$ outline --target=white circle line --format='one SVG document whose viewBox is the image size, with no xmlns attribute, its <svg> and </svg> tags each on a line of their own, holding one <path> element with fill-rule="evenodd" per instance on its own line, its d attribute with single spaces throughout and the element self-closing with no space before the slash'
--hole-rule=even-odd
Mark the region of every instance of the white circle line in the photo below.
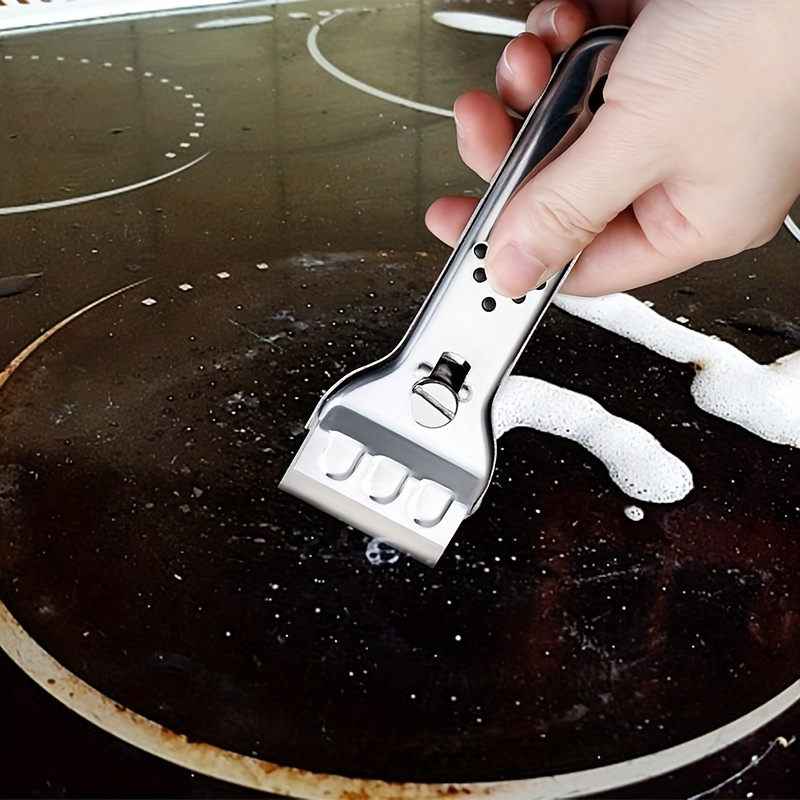
<svg viewBox="0 0 800 800">
<path fill-rule="evenodd" d="M 787 215 L 784 221 L 784 224 L 793 236 L 800 242 L 800 226 L 794 221 L 790 215 Z"/>
<path fill-rule="evenodd" d="M 365 83 L 347 74 L 331 63 L 320 51 L 317 42 L 318 34 L 321 27 L 329 22 L 345 13 L 345 11 L 337 11 L 313 26 L 309 32 L 306 43 L 308 51 L 317 64 L 334 77 L 352 87 L 378 98 L 419 111 L 452 118 L 454 116 L 451 110 L 421 103 L 387 92 Z"/>
<path fill-rule="evenodd" d="M 29 356 L 52 336 L 84 314 L 112 298 L 147 282 L 150 278 L 145 278 L 113 291 L 100 298 L 93 301 L 69 315 L 45 331 L 13 358 L 0 373 L 0 390 L 7 381 Z M 0 600 L 0 619 L 2 615 L 3 605 Z"/>
<path fill-rule="evenodd" d="M 140 182 L 88 195 L 58 200 L 15 206 L 0 207 L 0 216 L 47 210 L 80 204 L 102 199 L 137 190 L 174 176 L 187 169 L 197 164 L 208 156 L 208 151 L 194 160 L 175 169 Z"/>
<path fill-rule="evenodd" d="M 771 699 L 735 720 L 695 738 L 657 752 L 596 768 L 533 778 L 492 782 L 440 784 L 395 783 L 312 773 L 299 769 L 281 766 L 214 747 L 204 743 L 196 745 L 180 734 L 165 739 L 164 728 L 131 710 L 121 708 L 105 695 L 84 682 L 41 648 L 0 599 L 0 647 L 34 680 L 73 711 L 85 717 L 102 729 L 141 749 L 195 771 L 244 786 L 321 800 L 354 792 L 377 799 L 416 800 L 446 794 L 454 798 L 481 794 L 501 800 L 536 800 L 584 796 L 649 779 L 683 767 L 718 752 L 758 730 L 800 700 L 800 680 L 795 681 Z M 147 278 L 107 294 L 70 315 L 41 335 L 0 371 L 0 389 L 26 358 L 48 339 L 78 317 L 121 293 L 144 283 Z M 216 277 L 229 277 L 229 273 L 221 272 Z"/>
<path fill-rule="evenodd" d="M 0 647 L 36 682 L 72 710 L 113 735 L 143 750 L 195 771 L 241 785 L 315 800 L 343 796 L 348 792 L 389 800 L 418 800 L 440 796 L 444 793 L 454 798 L 482 795 L 502 800 L 536 800 L 584 796 L 648 779 L 680 768 L 713 754 L 751 734 L 793 705 L 800 696 L 800 681 L 796 681 L 770 700 L 743 716 L 717 729 L 680 744 L 652 754 L 605 766 L 552 776 L 492 782 L 436 784 L 393 783 L 327 774 L 317 774 L 244 756 L 203 743 L 195 744 L 180 734 L 166 738 L 164 727 L 128 709 L 123 709 L 102 693 L 84 682 L 42 649 L 0 601 Z M 82 311 L 102 303 L 123 289 L 97 301 Z"/>
</svg>

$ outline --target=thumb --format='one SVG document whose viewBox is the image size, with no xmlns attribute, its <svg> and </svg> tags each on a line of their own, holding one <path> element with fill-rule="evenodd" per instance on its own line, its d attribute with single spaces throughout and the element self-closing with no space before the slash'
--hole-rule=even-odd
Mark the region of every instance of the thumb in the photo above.
<svg viewBox="0 0 800 800">
<path fill-rule="evenodd" d="M 562 268 L 605 229 L 606 225 L 643 193 L 659 181 L 658 147 L 652 145 L 653 137 L 644 133 L 641 116 L 636 120 L 621 107 L 606 103 L 599 110 L 585 131 L 570 148 L 523 185 L 511 198 L 501 213 L 490 235 L 486 263 L 488 277 L 495 291 L 506 296 L 519 297 L 542 283 Z"/>
</svg>

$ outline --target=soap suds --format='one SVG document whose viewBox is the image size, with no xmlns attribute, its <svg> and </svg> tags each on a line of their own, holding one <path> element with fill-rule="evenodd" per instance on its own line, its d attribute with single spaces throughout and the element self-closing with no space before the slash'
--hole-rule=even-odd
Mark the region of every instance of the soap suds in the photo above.
<svg viewBox="0 0 800 800">
<path fill-rule="evenodd" d="M 683 462 L 663 448 L 656 438 L 641 427 L 608 412 L 597 402 L 586 396 L 531 377 L 511 376 L 501 388 L 493 404 L 492 417 L 494 432 L 497 438 L 513 427 L 524 426 L 573 440 L 587 449 L 605 464 L 613 481 L 629 496 L 650 502 L 665 503 L 675 502 L 686 496 L 693 486 L 692 473 Z"/>
<path fill-rule="evenodd" d="M 676 361 L 694 364 L 699 368 L 690 389 L 697 405 L 706 412 L 741 426 L 757 436 L 775 443 L 800 447 L 800 351 L 789 354 L 768 365 L 758 364 L 731 344 L 695 331 L 664 318 L 630 295 L 614 294 L 597 298 L 584 298 L 561 294 L 553 302 L 564 311 L 645 346 L 661 355 Z"/>
<path fill-rule="evenodd" d="M 625 516 L 629 519 L 633 521 L 641 521 L 644 517 L 644 511 L 640 507 L 633 505 L 628 505 L 624 510 Z"/>
<path fill-rule="evenodd" d="M 367 544 L 365 556 L 371 565 L 375 566 L 379 566 L 396 563 L 399 559 L 401 554 L 386 541 L 379 538 L 371 538 Z"/>
</svg>

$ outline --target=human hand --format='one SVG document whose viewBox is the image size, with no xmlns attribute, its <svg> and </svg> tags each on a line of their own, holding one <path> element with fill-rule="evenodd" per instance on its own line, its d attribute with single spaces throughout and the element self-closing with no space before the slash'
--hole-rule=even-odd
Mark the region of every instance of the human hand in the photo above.
<svg viewBox="0 0 800 800">
<path fill-rule="evenodd" d="M 612 66 L 604 92 L 605 102 L 579 140 L 517 192 L 500 216 L 490 236 L 486 265 L 490 281 L 497 292 L 516 298 L 540 284 L 583 251 L 564 288 L 572 294 L 599 295 L 650 283 L 710 260 L 726 257 L 771 240 L 800 191 L 800 92 L 795 85 L 800 71 L 800 1 L 784 0 L 544 0 L 528 15 L 527 32 L 509 42 L 497 67 L 497 88 L 507 107 L 525 113 L 546 86 L 552 56 L 572 44 L 589 27 L 599 24 L 629 24 L 631 28 Z M 458 98 L 455 107 L 459 152 L 467 165 L 489 181 L 513 141 L 517 126 L 500 102 L 483 92 L 471 91 Z M 474 198 L 447 197 L 433 203 L 425 219 L 432 233 L 453 245 L 477 203 Z"/>
</svg>

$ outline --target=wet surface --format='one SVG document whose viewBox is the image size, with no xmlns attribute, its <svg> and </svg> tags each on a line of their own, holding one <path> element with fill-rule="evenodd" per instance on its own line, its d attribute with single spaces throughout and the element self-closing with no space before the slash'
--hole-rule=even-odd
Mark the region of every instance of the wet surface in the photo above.
<svg viewBox="0 0 800 800">
<path fill-rule="evenodd" d="M 0 215 L 1 360 L 5 364 L 42 332 L 110 292 L 129 287 L 77 317 L 36 349 L 9 378 L 0 395 L 0 597 L 29 633 L 69 669 L 113 700 L 192 740 L 314 771 L 401 781 L 480 781 L 550 775 L 623 761 L 687 741 L 747 714 L 799 678 L 800 451 L 768 443 L 696 408 L 688 389 L 694 370 L 554 309 L 516 370 L 584 393 L 649 431 L 692 468 L 696 488 L 678 504 L 645 504 L 640 522 L 625 515 L 632 501 L 613 484 L 602 464 L 575 443 L 523 429 L 504 436 L 492 489 L 479 513 L 467 521 L 435 570 L 368 546 L 370 539 L 276 489 L 317 398 L 337 377 L 390 351 L 407 327 L 447 255 L 421 225 L 425 206 L 440 193 L 480 189 L 455 156 L 451 120 L 381 101 L 332 78 L 308 54 L 305 36 L 329 5 L 297 3 L 264 24 L 198 31 L 207 15 L 50 32 L 0 41 L 0 78 L 11 101 L 0 112 L 4 180 L 0 203 L 6 210 L 106 192 L 187 168 L 141 189 L 67 206 Z M 503 40 L 443 29 L 429 19 L 436 4 L 412 4 L 338 16 L 319 29 L 319 47 L 340 69 L 391 92 L 447 109 L 458 91 L 486 83 Z M 769 362 L 795 348 L 800 319 L 793 287 L 800 244 L 785 230 L 765 248 L 637 292 L 663 315 L 729 341 L 760 362 Z"/>
</svg>

